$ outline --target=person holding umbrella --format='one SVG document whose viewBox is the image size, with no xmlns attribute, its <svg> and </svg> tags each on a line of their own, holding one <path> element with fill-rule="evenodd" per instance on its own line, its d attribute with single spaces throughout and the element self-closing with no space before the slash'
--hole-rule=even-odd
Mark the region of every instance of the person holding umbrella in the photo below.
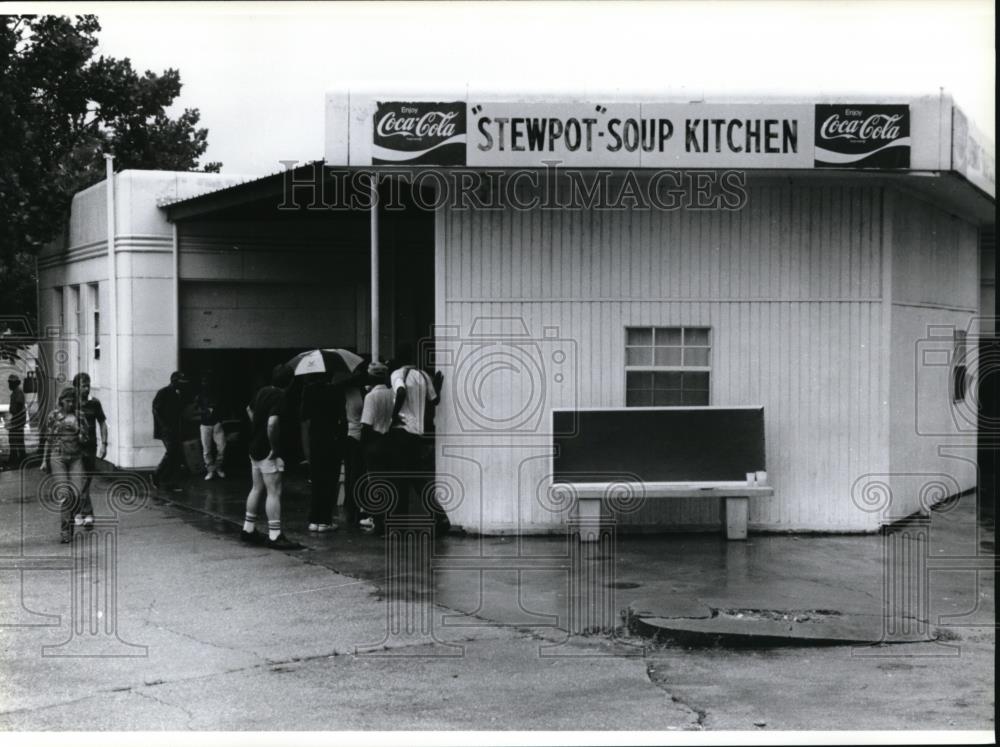
<svg viewBox="0 0 1000 747">
<path fill-rule="evenodd" d="M 310 466 L 312 501 L 308 530 L 314 532 L 328 532 L 337 528 L 332 519 L 339 490 L 339 479 L 350 430 L 347 417 L 344 387 L 353 379 L 364 364 L 364 359 L 351 351 L 340 348 L 310 350 L 296 355 L 287 364 L 295 376 L 306 377 L 301 406 L 302 443 L 306 461 Z M 345 494 L 345 507 L 349 520 L 353 521 L 351 496 Z M 350 477 L 354 478 L 355 470 L 350 469 Z"/>
<path fill-rule="evenodd" d="M 308 528 L 310 532 L 326 533 L 337 528 L 333 519 L 339 487 L 339 480 L 343 456 L 343 442 L 347 435 L 347 426 L 344 397 L 341 389 L 328 381 L 323 373 L 309 376 L 302 393 L 301 412 L 302 444 L 311 480 L 312 498 Z"/>
</svg>

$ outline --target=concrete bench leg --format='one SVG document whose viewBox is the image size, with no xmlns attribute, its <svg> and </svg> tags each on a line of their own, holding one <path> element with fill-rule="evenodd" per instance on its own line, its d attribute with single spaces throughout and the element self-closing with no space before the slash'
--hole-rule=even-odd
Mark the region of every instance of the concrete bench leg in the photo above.
<svg viewBox="0 0 1000 747">
<path fill-rule="evenodd" d="M 577 530 L 579 541 L 584 542 L 593 542 L 598 541 L 600 534 L 600 527 L 602 502 L 600 498 L 579 498 L 577 505 Z"/>
<path fill-rule="evenodd" d="M 746 540 L 747 534 L 749 497 L 729 497 L 725 499 L 725 507 L 726 536 L 728 540 Z"/>
</svg>

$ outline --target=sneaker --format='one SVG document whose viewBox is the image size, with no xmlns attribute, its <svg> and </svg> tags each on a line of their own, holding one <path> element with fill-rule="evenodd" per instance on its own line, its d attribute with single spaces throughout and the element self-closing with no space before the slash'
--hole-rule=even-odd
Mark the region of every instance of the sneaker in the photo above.
<svg viewBox="0 0 1000 747">
<path fill-rule="evenodd" d="M 227 478 L 225 473 L 221 468 L 216 468 L 215 473 L 216 477 L 223 479 Z"/>
<path fill-rule="evenodd" d="M 372 518 L 368 517 L 368 518 L 361 519 L 358 525 L 361 529 L 369 531 L 374 530 L 375 526 Z"/>
<path fill-rule="evenodd" d="M 241 541 L 250 545 L 264 545 L 267 541 L 266 536 L 258 532 L 254 531 L 247 532 L 241 529 L 240 536 Z"/>
<path fill-rule="evenodd" d="M 298 543 L 288 540 L 282 532 L 276 539 L 272 540 L 268 538 L 266 541 L 266 546 L 270 549 L 289 551 L 300 550 L 304 549 L 304 546 Z"/>
<path fill-rule="evenodd" d="M 74 525 L 78 527 L 83 526 L 84 522 L 83 515 L 78 514 L 74 516 Z"/>
<path fill-rule="evenodd" d="M 89 530 L 93 529 L 94 525 L 94 519 L 93 515 L 88 515 L 83 517 L 83 524 L 84 528 Z"/>
<path fill-rule="evenodd" d="M 324 533 L 333 531 L 338 528 L 336 524 L 327 524 L 323 523 L 319 524 L 313 523 L 308 524 L 308 531 L 318 533 Z"/>
<path fill-rule="evenodd" d="M 209 481 L 213 479 L 214 473 L 211 471 L 207 471 L 204 477 L 204 481 Z"/>
</svg>

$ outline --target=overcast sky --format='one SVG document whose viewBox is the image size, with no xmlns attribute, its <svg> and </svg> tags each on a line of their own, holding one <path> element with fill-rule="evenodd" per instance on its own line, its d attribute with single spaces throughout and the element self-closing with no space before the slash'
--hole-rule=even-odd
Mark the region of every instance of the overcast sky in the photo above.
<svg viewBox="0 0 1000 747">
<path fill-rule="evenodd" d="M 644 90 L 695 98 L 725 94 L 799 95 L 936 93 L 943 86 L 994 141 L 994 11 L 992 2 L 816 2 L 692 2 L 617 4 L 583 3 L 305 4 L 131 5 L 95 4 L 102 26 L 100 52 L 130 59 L 140 70 L 179 67 L 184 85 L 179 105 L 199 108 L 210 132 L 207 159 L 223 161 L 226 173 L 266 173 L 280 169 L 279 160 L 323 157 L 323 92 L 371 81 L 392 81 L 412 90 L 438 83 L 466 83 L 480 90 Z M 64 12 L 81 12 L 79 5 Z"/>
</svg>

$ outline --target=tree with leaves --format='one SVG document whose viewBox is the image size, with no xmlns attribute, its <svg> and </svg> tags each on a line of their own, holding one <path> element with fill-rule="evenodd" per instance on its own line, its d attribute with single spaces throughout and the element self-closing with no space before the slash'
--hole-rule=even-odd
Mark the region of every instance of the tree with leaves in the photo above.
<svg viewBox="0 0 1000 747">
<path fill-rule="evenodd" d="M 100 24 L 94 15 L 78 16 L 0 16 L 0 314 L 25 314 L 34 317 L 36 307 L 34 258 L 41 247 L 63 233 L 72 194 L 104 178 L 104 153 L 114 154 L 116 168 L 219 171 L 221 163 L 198 164 L 207 147 L 207 129 L 198 127 L 199 110 L 187 108 L 175 119 L 164 112 L 180 94 L 181 82 L 177 69 L 139 74 L 128 58 L 94 57 Z"/>
</svg>

